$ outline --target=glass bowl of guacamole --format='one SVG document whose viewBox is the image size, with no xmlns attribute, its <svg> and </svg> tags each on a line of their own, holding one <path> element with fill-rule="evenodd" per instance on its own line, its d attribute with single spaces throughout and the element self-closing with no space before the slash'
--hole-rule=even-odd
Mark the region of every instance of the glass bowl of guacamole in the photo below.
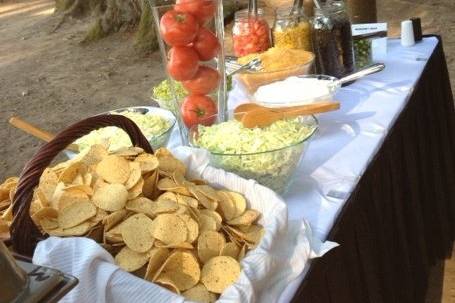
<svg viewBox="0 0 455 303">
<path fill-rule="evenodd" d="M 135 122 L 149 142 L 154 150 L 167 145 L 173 128 L 176 122 L 175 116 L 169 111 L 158 107 L 142 106 L 117 109 L 104 114 L 116 114 L 125 116 Z M 112 151 L 125 147 L 131 146 L 132 144 L 130 139 L 126 132 L 119 128 L 113 126 L 109 126 L 91 132 L 87 135 L 75 141 L 75 144 L 78 145 L 80 153 L 95 144 L 102 144 L 106 146 Z"/>
</svg>

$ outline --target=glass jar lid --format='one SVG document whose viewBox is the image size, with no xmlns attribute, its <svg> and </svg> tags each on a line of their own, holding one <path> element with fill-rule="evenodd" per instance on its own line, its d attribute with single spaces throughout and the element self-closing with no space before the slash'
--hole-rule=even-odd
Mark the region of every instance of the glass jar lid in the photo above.
<svg viewBox="0 0 455 303">
<path fill-rule="evenodd" d="M 343 0 L 328 0 L 319 8 L 315 8 L 315 14 L 316 16 L 320 16 L 328 14 L 336 14 L 341 13 L 346 11 L 346 6 Z"/>
<path fill-rule="evenodd" d="M 236 21 L 239 20 L 243 20 L 248 18 L 248 9 L 242 9 L 244 10 L 240 10 L 235 13 L 235 17 L 234 17 Z M 262 17 L 266 15 L 266 13 L 264 9 L 262 8 L 258 8 L 257 12 L 257 16 Z"/>
</svg>

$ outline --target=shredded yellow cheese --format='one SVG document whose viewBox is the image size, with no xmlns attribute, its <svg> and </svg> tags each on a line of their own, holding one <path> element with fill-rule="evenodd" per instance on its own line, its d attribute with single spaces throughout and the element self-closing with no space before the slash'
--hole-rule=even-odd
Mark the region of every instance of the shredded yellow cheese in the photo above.
<svg viewBox="0 0 455 303">
<path fill-rule="evenodd" d="M 289 68 L 308 63 L 312 60 L 313 54 L 307 51 L 299 49 L 290 49 L 273 47 L 262 53 L 249 54 L 249 55 L 239 58 L 238 61 L 242 65 L 247 63 L 256 58 L 260 58 L 262 62 L 263 70 L 261 71 L 267 72 L 278 71 Z"/>
<path fill-rule="evenodd" d="M 305 21 L 299 23 L 295 26 L 288 27 L 283 29 L 278 29 L 274 30 L 273 34 L 275 46 L 279 48 L 301 49 L 309 51 L 311 50 L 311 31 L 310 24 Z"/>
</svg>

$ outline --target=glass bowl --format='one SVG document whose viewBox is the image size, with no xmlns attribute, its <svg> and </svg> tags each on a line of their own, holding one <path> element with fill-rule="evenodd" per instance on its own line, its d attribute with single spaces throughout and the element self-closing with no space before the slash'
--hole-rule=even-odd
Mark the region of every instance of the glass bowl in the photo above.
<svg viewBox="0 0 455 303">
<path fill-rule="evenodd" d="M 173 101 L 171 100 L 166 100 L 160 99 L 153 97 L 151 97 L 151 100 L 155 102 L 159 105 L 159 108 L 169 111 L 175 116 L 176 114 L 173 107 Z M 180 106 L 183 101 L 183 99 L 179 101 L 179 104 Z"/>
<path fill-rule="evenodd" d="M 308 133 L 303 139 L 288 145 L 266 151 L 247 153 L 234 153 L 236 152 L 222 153 L 209 150 L 210 154 L 210 164 L 215 167 L 234 173 L 246 179 L 253 179 L 265 186 L 281 194 L 285 193 L 291 184 L 295 172 L 306 150 L 311 139 L 318 129 L 318 120 L 313 116 L 301 116 L 296 119 L 303 124 L 310 126 Z M 206 149 L 198 143 L 198 126 L 193 126 L 189 132 L 189 141 L 191 146 Z M 230 118 L 233 115 L 231 111 Z"/>
<path fill-rule="evenodd" d="M 165 147 L 169 140 L 173 129 L 176 123 L 176 119 L 174 115 L 169 111 L 161 108 L 148 106 L 139 106 L 135 107 L 128 107 L 114 110 L 100 114 L 119 114 L 126 111 L 140 113 L 144 115 L 156 115 L 162 117 L 171 123 L 170 124 L 169 128 L 163 130 L 160 134 L 146 136 L 148 135 L 144 134 L 152 147 L 155 150 L 161 147 Z M 95 138 L 90 142 L 86 142 L 87 146 L 95 144 L 99 144 L 105 142 L 105 140 L 100 138 L 95 140 Z M 71 159 L 76 156 L 76 153 L 68 150 L 63 151 L 67 157 Z M 84 148 L 82 146 L 82 151 Z M 113 133 L 114 135 L 117 133 Z M 77 144 L 77 140 L 75 143 Z"/>
<path fill-rule="evenodd" d="M 240 84 L 245 88 L 248 93 L 252 93 L 256 91 L 260 86 L 271 83 L 277 81 L 283 80 L 291 76 L 297 76 L 309 74 L 312 70 L 313 65 L 315 58 L 314 54 L 310 53 L 309 55 L 308 61 L 302 64 L 297 64 L 290 67 L 276 70 L 266 71 L 251 71 L 239 72 L 236 76 Z"/>
<path fill-rule="evenodd" d="M 274 100 L 262 101 L 255 97 L 256 91 L 248 95 L 249 99 L 252 102 L 259 104 L 263 106 L 272 108 L 277 107 L 287 107 L 298 106 L 317 102 L 328 101 L 333 101 L 336 93 L 341 86 L 338 78 L 326 75 L 311 74 L 309 75 L 298 75 L 297 78 L 310 79 L 314 79 L 327 82 L 327 87 L 328 93 L 321 94 L 317 96 L 309 96 L 305 98 L 289 100 L 280 99 L 273 102 Z M 278 82 L 277 80 L 272 82 Z"/>
<path fill-rule="evenodd" d="M 130 107 L 118 109 L 108 112 L 111 114 L 116 114 L 121 113 L 126 111 L 142 113 L 144 115 L 152 115 L 159 116 L 165 119 L 169 122 L 169 128 L 163 130 L 160 134 L 147 136 L 148 135 L 144 134 L 152 147 L 155 150 L 161 147 L 165 147 L 168 143 L 173 129 L 176 123 L 176 119 L 174 115 L 171 111 L 161 108 L 157 107 L 145 106 L 138 106 L 136 107 Z"/>
</svg>

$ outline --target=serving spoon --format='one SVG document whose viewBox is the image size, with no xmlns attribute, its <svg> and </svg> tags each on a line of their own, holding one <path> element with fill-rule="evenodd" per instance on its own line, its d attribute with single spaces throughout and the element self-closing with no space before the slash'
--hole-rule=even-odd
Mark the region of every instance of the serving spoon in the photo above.
<svg viewBox="0 0 455 303">
<path fill-rule="evenodd" d="M 238 105 L 234 110 L 234 114 L 237 120 L 241 120 L 242 117 L 248 112 L 256 110 L 262 110 L 267 109 L 274 112 L 279 111 L 292 111 L 300 108 L 305 105 L 292 106 L 272 107 L 263 106 L 256 103 L 251 102 Z M 332 103 L 334 102 L 324 101 L 320 102 L 317 103 Z"/>
<path fill-rule="evenodd" d="M 267 108 L 254 103 L 243 104 L 237 107 L 234 111 L 234 118 L 242 123 L 244 127 L 250 128 L 259 127 L 266 127 L 279 120 L 288 118 L 292 118 L 303 115 L 307 115 L 332 111 L 336 110 L 340 108 L 340 102 L 318 102 L 316 103 L 308 104 L 300 106 L 279 108 Z"/>
</svg>

